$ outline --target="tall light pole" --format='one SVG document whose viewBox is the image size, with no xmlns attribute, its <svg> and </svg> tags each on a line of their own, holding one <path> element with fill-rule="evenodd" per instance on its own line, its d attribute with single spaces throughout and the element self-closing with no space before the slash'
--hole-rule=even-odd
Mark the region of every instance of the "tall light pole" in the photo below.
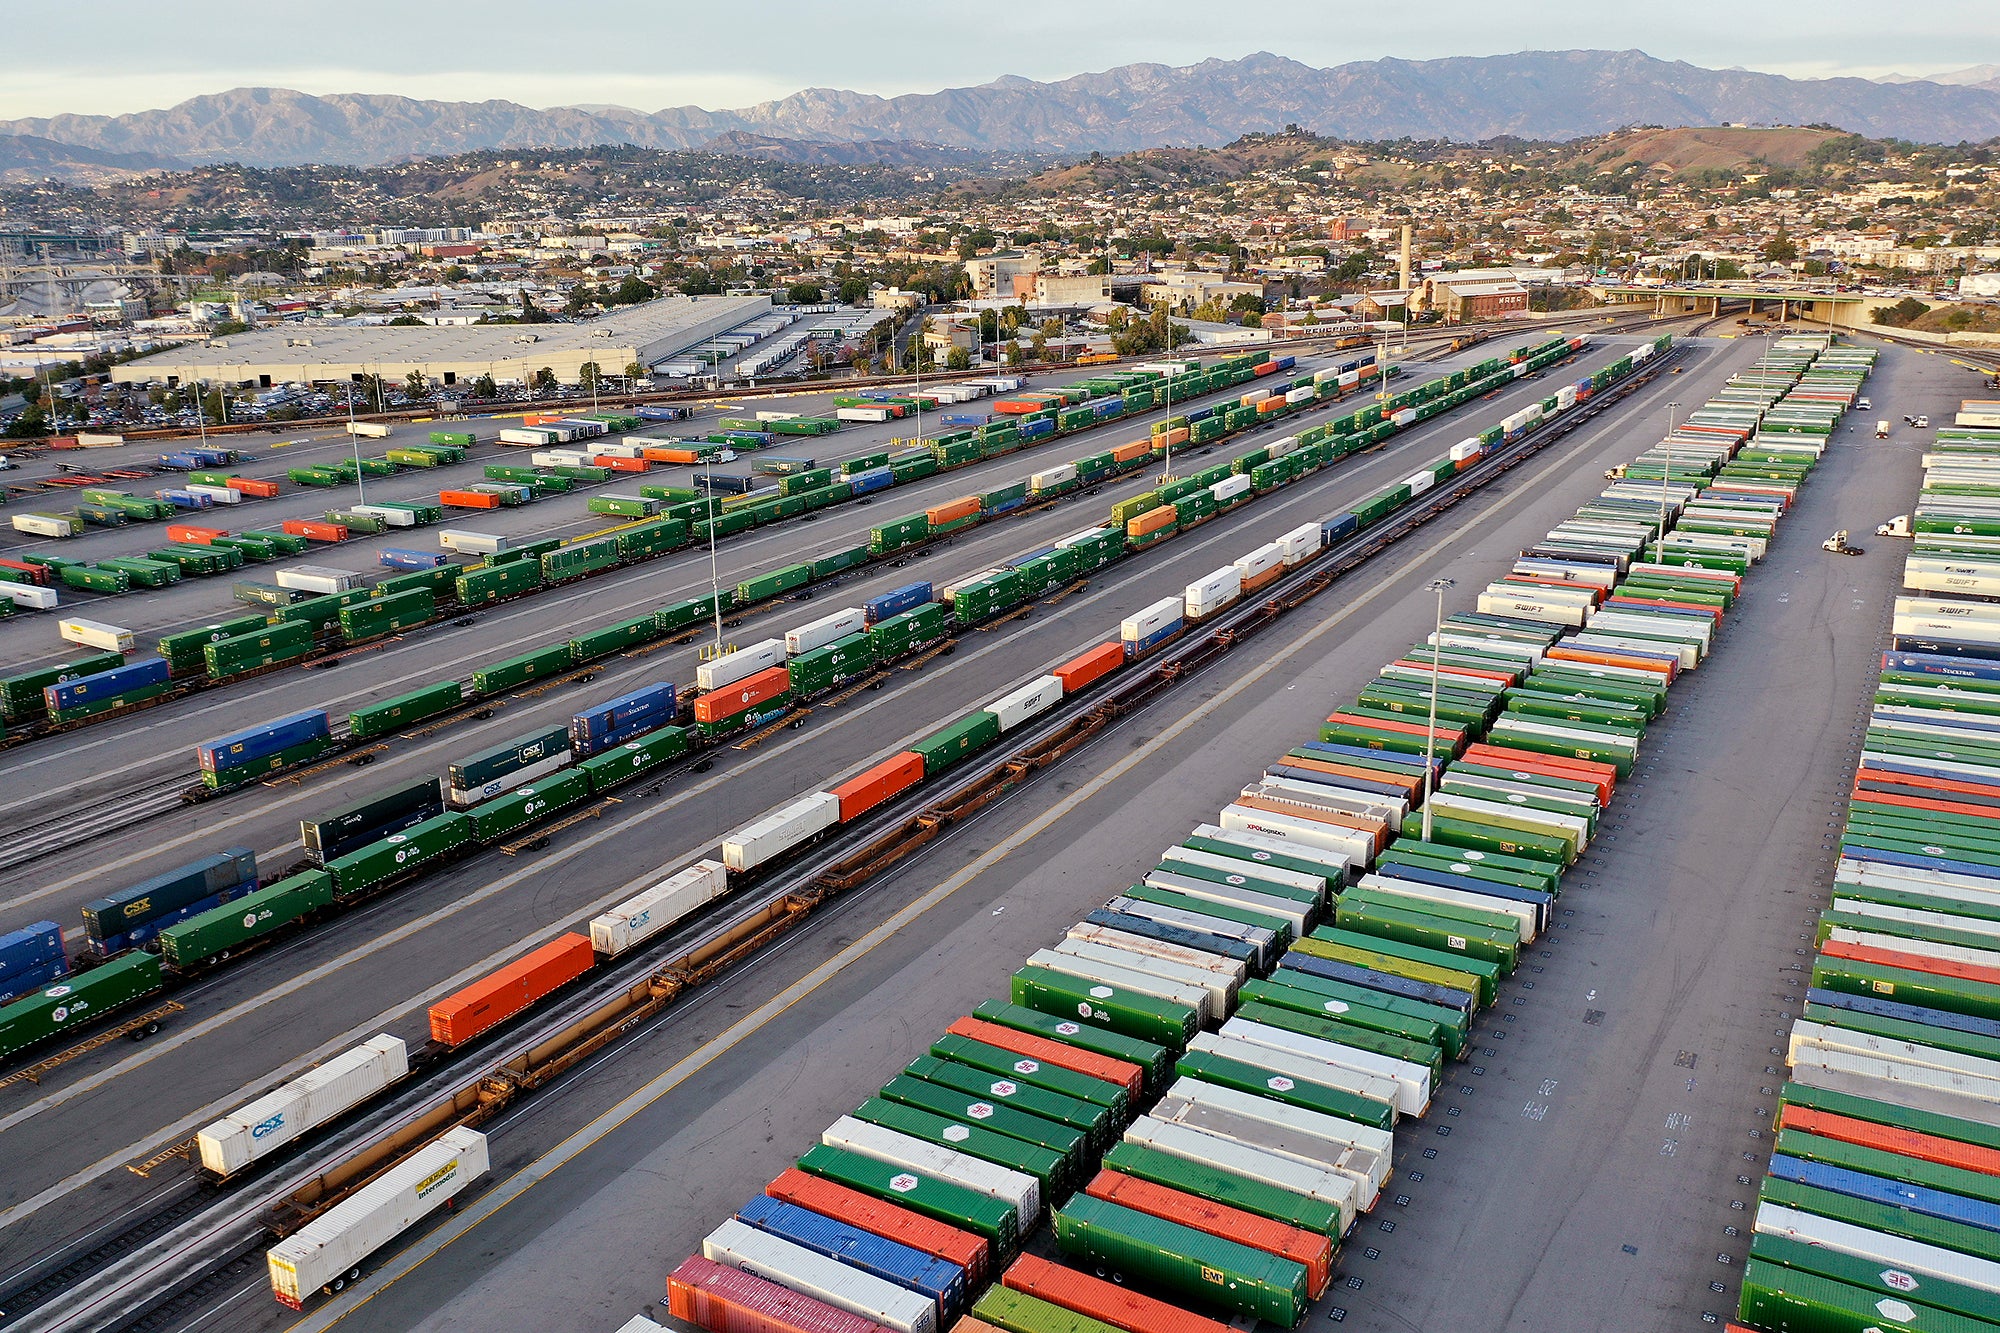
<svg viewBox="0 0 2000 1333">
<path fill-rule="evenodd" d="M 353 408 L 352 385 L 350 380 L 345 396 L 348 412 L 347 430 L 350 440 L 356 471 L 358 498 L 358 503 L 365 504 L 365 483 L 358 443 L 359 437 L 354 428 L 355 424 Z"/>
<path fill-rule="evenodd" d="M 714 524 L 718 508 L 712 484 L 712 454 L 703 457 L 704 476 L 710 484 L 706 486 L 708 505 L 708 540 L 711 569 L 711 600 L 714 623 L 716 652 L 719 657 L 722 649 L 722 619 L 719 596 L 719 581 Z"/>
<path fill-rule="evenodd" d="M 1665 459 L 1662 478 L 1655 557 L 1657 562 L 1664 563 L 1663 547 L 1669 499 L 1669 488 L 1671 469 L 1672 440 L 1675 427 L 1675 415 L 1679 405 L 1677 401 L 1668 403 L 1669 428 L 1664 441 Z"/>
<path fill-rule="evenodd" d="M 1456 585 L 1453 579 L 1441 577 L 1427 582 L 1424 588 L 1436 594 L 1436 610 L 1432 640 L 1433 669 L 1430 692 L 1427 729 L 1425 791 L 1422 825 L 1422 840 L 1428 843 L 1432 835 L 1432 804 L 1429 798 L 1436 786 L 1434 773 L 1437 714 L 1441 666 L 1442 605 L 1444 593 Z"/>
</svg>

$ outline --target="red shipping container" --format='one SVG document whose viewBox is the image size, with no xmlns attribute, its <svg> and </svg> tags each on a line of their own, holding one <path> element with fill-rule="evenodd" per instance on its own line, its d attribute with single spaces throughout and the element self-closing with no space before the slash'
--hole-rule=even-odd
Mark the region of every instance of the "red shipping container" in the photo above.
<svg viewBox="0 0 2000 1333">
<path fill-rule="evenodd" d="M 1656 597 L 1644 597 L 1627 594 L 1618 594 L 1606 598 L 1603 603 L 1607 608 L 1623 606 L 1656 607 L 1706 614 L 1714 624 L 1721 621 L 1721 612 L 1718 608 L 1677 601 L 1668 596 Z"/>
<path fill-rule="evenodd" d="M 0 559 L 0 568 L 6 568 L 22 574 L 23 580 L 9 580 L 15 583 L 25 581 L 32 584 L 47 586 L 51 581 L 51 575 L 47 567 L 10 559 Z"/>
<path fill-rule="evenodd" d="M 1989 819 L 1996 813 L 1991 806 L 1958 802 L 1907 794 L 1857 791 L 1854 799 L 1924 811 L 1967 816 L 1978 819 Z"/>
<path fill-rule="evenodd" d="M 1331 1238 L 1168 1187 L 1107 1169 L 1099 1171 L 1083 1190 L 1088 1195 L 1297 1262 L 1307 1269 L 1308 1293 L 1315 1299 L 1324 1292 L 1333 1274 L 1334 1247 Z M 1015 1285 L 1010 1271 L 1006 1284 Z"/>
<path fill-rule="evenodd" d="M 1112 642 L 1097 646 L 1054 668 L 1051 673 L 1061 682 L 1066 696 L 1118 669 L 1125 661 L 1122 643 Z"/>
<path fill-rule="evenodd" d="M 1518 684 L 1519 674 L 1475 668 L 1459 665 L 1440 669 L 1441 673 L 1447 680 L 1454 675 L 1486 679 L 1509 685 Z M 1429 660 L 1413 657 L 1405 657 L 1395 661 L 1392 665 L 1429 672 L 1433 669 L 1433 663 Z"/>
<path fill-rule="evenodd" d="M 1819 948 L 1822 955 L 1872 963 L 1894 968 L 1996 985 L 2000 985 L 2000 967 L 1994 967 L 1830 939 Z"/>
<path fill-rule="evenodd" d="M 1328 722 L 1405 734 L 1421 736 L 1428 734 L 1427 724 L 1398 722 L 1387 719 L 1336 711 L 1327 717 Z M 1463 731 L 1440 722 L 1436 727 L 1436 735 L 1439 740 L 1448 742 L 1456 747 L 1463 737 Z"/>
<path fill-rule="evenodd" d="M 1139 1065 L 1105 1056 L 1057 1041 L 965 1016 L 954 1021 L 947 1030 L 951 1034 L 962 1036 L 1050 1065 L 1121 1086 L 1134 1098 L 1142 1094 L 1145 1070 Z"/>
<path fill-rule="evenodd" d="M 595 956 L 589 938 L 571 932 L 552 940 L 529 954 L 432 1005 L 428 1015 L 433 1039 L 449 1047 L 466 1042 L 518 1013 L 593 967 Z"/>
<path fill-rule="evenodd" d="M 1974 1144 L 1799 1106 L 1787 1105 L 1782 1107 L 1779 1128 L 1804 1131 L 1823 1137 L 1993 1176 L 2000 1176 L 2000 1151 Z"/>
<path fill-rule="evenodd" d="M 700 454 L 697 450 L 685 448 L 672 448 L 653 446 L 647 446 L 642 449 L 642 456 L 646 461 L 670 464 L 695 464 L 700 462 Z"/>
<path fill-rule="evenodd" d="M 1423 779 L 1415 776 L 1404 777 L 1388 771 L 1362 768 L 1329 760 L 1314 759 L 1288 754 L 1278 762 L 1284 766 L 1323 773 L 1333 777 L 1346 777 L 1366 782 L 1399 787 L 1413 805 L 1421 802 Z"/>
<path fill-rule="evenodd" d="M 601 456 L 590 459 L 591 466 L 603 467 L 613 471 L 643 473 L 649 471 L 651 465 L 645 457 L 631 458 L 612 456 Z"/>
<path fill-rule="evenodd" d="M 169 524 L 165 530 L 168 540 L 173 542 L 204 545 L 211 545 L 215 538 L 229 536 L 228 530 L 188 524 Z"/>
<path fill-rule="evenodd" d="M 227 487 L 247 496 L 258 498 L 271 498 L 279 494 L 279 485 L 274 482 L 243 478 L 231 477 L 226 480 Z"/>
<path fill-rule="evenodd" d="M 674 1316 L 716 1333 L 889 1333 L 881 1325 L 749 1273 L 729 1268 L 698 1255 L 689 1257 L 667 1278 L 668 1306 Z"/>
<path fill-rule="evenodd" d="M 935 526 L 978 514 L 982 504 L 977 496 L 962 498 L 926 509 L 926 515 L 930 523 Z"/>
<path fill-rule="evenodd" d="M 757 673 L 734 684 L 701 696 L 695 701 L 694 710 L 696 722 L 714 723 L 737 715 L 758 704 L 768 701 L 790 689 L 789 673 L 785 667 L 773 667 Z"/>
<path fill-rule="evenodd" d="M 1003 1286 L 1133 1333 L 1229 1333 L 1230 1326 L 1102 1279 L 1026 1254 L 1017 1258 L 1002 1277 Z"/>
<path fill-rule="evenodd" d="M 1464 757 L 1467 761 L 1487 766 L 1521 770 L 1596 784 L 1601 805 L 1608 802 L 1615 787 L 1616 771 L 1614 766 L 1596 761 L 1517 750 L 1509 747 L 1480 743 L 1468 747 Z"/>
<path fill-rule="evenodd" d="M 347 539 L 350 533 L 344 525 L 314 520 L 291 519 L 281 522 L 281 531 L 289 535 L 300 536 L 319 542 L 339 542 Z"/>
<path fill-rule="evenodd" d="M 498 494 L 486 492 L 454 490 L 440 490 L 438 498 L 441 505 L 446 507 L 470 509 L 497 509 L 502 505 Z"/>
<path fill-rule="evenodd" d="M 924 774 L 923 757 L 909 752 L 902 752 L 830 790 L 840 801 L 840 821 L 847 822 L 923 779 Z"/>
<path fill-rule="evenodd" d="M 984 1238 L 853 1189 L 794 1168 L 785 1170 L 765 1188 L 770 1197 L 802 1207 L 966 1268 L 969 1290 L 983 1290 L 990 1268 L 990 1250 Z"/>
<path fill-rule="evenodd" d="M 2000 783 L 1983 783 L 1964 776 L 1949 778 L 1935 776 L 1905 774 L 1864 767 L 1857 771 L 1855 794 L 1860 797 L 1859 783 L 1865 780 L 1876 784 L 1909 787 L 1915 790 L 1981 796 L 2000 794 Z"/>
</svg>

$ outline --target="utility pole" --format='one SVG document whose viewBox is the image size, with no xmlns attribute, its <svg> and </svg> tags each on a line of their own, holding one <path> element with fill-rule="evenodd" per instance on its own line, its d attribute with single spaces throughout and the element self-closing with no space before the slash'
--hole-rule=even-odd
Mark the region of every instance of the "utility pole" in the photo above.
<svg viewBox="0 0 2000 1333">
<path fill-rule="evenodd" d="M 1425 792 L 1422 825 L 1422 839 L 1428 843 L 1432 834 L 1432 806 L 1430 796 L 1435 787 L 1434 772 L 1437 713 L 1441 667 L 1442 603 L 1444 592 L 1455 586 L 1453 579 L 1440 577 L 1427 583 L 1424 588 L 1436 594 L 1436 610 L 1432 640 L 1433 664 L 1427 730 Z"/>
<path fill-rule="evenodd" d="M 1669 420 L 1669 429 L 1664 441 L 1665 457 L 1661 487 L 1655 557 L 1656 561 L 1664 563 L 1663 547 L 1669 500 L 1669 491 L 1673 434 L 1675 429 L 1675 414 L 1679 406 L 1678 402 L 1670 402 L 1668 406 Z"/>
</svg>

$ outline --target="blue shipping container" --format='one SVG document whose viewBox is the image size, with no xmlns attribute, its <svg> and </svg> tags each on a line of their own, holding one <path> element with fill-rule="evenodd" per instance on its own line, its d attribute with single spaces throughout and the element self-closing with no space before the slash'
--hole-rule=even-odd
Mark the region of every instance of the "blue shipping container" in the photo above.
<svg viewBox="0 0 2000 1333">
<path fill-rule="evenodd" d="M 909 584 L 867 600 L 863 604 L 865 623 L 871 625 L 934 600 L 932 583 L 926 581 Z"/>
<path fill-rule="evenodd" d="M 377 559 L 382 566 L 399 569 L 420 570 L 440 567 L 448 562 L 448 557 L 445 553 L 393 548 L 381 551 Z"/>
<path fill-rule="evenodd" d="M 1958 1222 L 1989 1231 L 2000 1231 L 2000 1205 L 1848 1169 L 1779 1154 L 1771 1157 L 1767 1170 L 1771 1176 L 1923 1215 Z"/>
<path fill-rule="evenodd" d="M 1025 423 L 1018 429 L 1018 438 L 1022 440 L 1030 440 L 1053 434 L 1055 429 L 1055 421 L 1045 418 Z"/>
<path fill-rule="evenodd" d="M 1294 368 L 1296 364 L 1296 357 L 1289 355 L 1276 358 L 1276 365 L 1278 370 L 1282 371 Z"/>
<path fill-rule="evenodd" d="M 1373 970 L 1358 965 L 1314 957 L 1293 951 L 1286 954 L 1272 975 L 1274 981 L 1285 983 L 1287 971 L 1338 981 L 1387 994 L 1439 1005 L 1470 1015 L 1475 999 L 1471 993 Z"/>
<path fill-rule="evenodd" d="M 2000 681 L 2000 661 L 1983 661 L 1913 652 L 1893 652 L 1882 654 L 1882 669 L 1952 678 Z"/>
<path fill-rule="evenodd" d="M 212 497 L 178 489 L 166 489 L 155 492 L 156 498 L 168 501 L 180 509 L 205 509 L 213 507 L 214 502 Z"/>
<path fill-rule="evenodd" d="M 942 416 L 942 424 L 956 426 L 979 426 L 987 424 L 991 419 L 991 415 L 983 413 L 975 414 L 946 414 Z"/>
<path fill-rule="evenodd" d="M 1817 988 L 1809 988 L 1806 994 L 1807 1002 L 1857 1013 L 1862 1013 L 1993 1038 L 2000 1038 L 2000 1020 L 1960 1014 L 1866 996 L 1853 995 Z"/>
<path fill-rule="evenodd" d="M 102 672 L 44 687 L 45 704 L 50 711 L 55 712 L 114 697 L 145 686 L 164 683 L 169 679 L 168 665 L 163 658 L 144 659 Z"/>
<path fill-rule="evenodd" d="M 147 943 L 166 926 L 254 891 L 258 886 L 256 855 L 247 847 L 234 847 L 153 877 L 85 904 L 83 912 L 89 949 L 102 957 Z"/>
<path fill-rule="evenodd" d="M 684 408 L 661 406 L 639 406 L 633 410 L 635 415 L 645 420 L 669 421 L 683 419 L 689 415 L 688 409 Z"/>
<path fill-rule="evenodd" d="M 207 448 L 197 448 L 185 451 L 203 467 L 222 467 L 238 461 L 238 456 L 234 450 Z"/>
<path fill-rule="evenodd" d="M 194 469 L 204 466 L 199 458 L 192 454 L 183 452 L 164 454 L 158 457 L 159 465 L 166 468 L 185 471 Z"/>
<path fill-rule="evenodd" d="M 1144 656 L 1183 632 L 1184 622 L 1177 618 L 1140 640 L 1129 640 L 1124 642 L 1125 658 L 1129 660 Z"/>
<path fill-rule="evenodd" d="M 67 971 L 67 961 L 60 925 L 51 921 L 41 921 L 25 927 L 0 935 L 0 1003 L 39 987 L 48 980 Z"/>
<path fill-rule="evenodd" d="M 321 709 L 299 713 L 269 722 L 201 744 L 197 748 L 198 761 L 204 772 L 223 772 L 313 740 L 327 739 L 330 735 L 328 714 Z"/>
<path fill-rule="evenodd" d="M 736 1214 L 744 1223 L 929 1298 L 940 1305 L 940 1326 L 961 1308 L 966 1296 L 966 1271 L 956 1264 L 796 1205 L 786 1203 L 766 1195 L 753 1196 Z"/>
<path fill-rule="evenodd" d="M 865 494 L 893 486 L 894 480 L 892 471 L 886 467 L 860 472 L 847 478 L 855 495 Z"/>
<path fill-rule="evenodd" d="M 1359 523 L 1358 516 L 1351 512 L 1345 512 L 1322 521 L 1322 545 L 1329 545 L 1350 535 L 1358 529 Z"/>
<path fill-rule="evenodd" d="M 641 689 L 578 713 L 573 717 L 570 728 L 572 753 L 579 757 L 593 755 L 636 736 L 672 723 L 677 711 L 676 687 L 670 683 L 661 683 Z"/>
</svg>

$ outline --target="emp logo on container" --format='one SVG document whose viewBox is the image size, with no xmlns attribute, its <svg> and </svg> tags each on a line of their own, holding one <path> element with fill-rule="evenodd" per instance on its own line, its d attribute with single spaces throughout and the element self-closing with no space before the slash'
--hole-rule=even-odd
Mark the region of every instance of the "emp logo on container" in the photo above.
<svg viewBox="0 0 2000 1333">
<path fill-rule="evenodd" d="M 993 1083 L 990 1087 L 990 1091 L 994 1096 L 1003 1098 L 1013 1096 L 1019 1089 L 1019 1085 L 1011 1081 L 1005 1080 L 1000 1080 Z"/>
<path fill-rule="evenodd" d="M 893 1176 L 889 1182 L 889 1186 L 893 1191 L 901 1193 L 908 1193 L 916 1189 L 920 1182 L 918 1177 L 907 1173 Z"/>
<path fill-rule="evenodd" d="M 982 1119 L 990 1118 L 995 1112 L 995 1108 L 990 1103 L 978 1102 L 970 1105 L 966 1110 L 966 1114 L 969 1118 Z"/>
<path fill-rule="evenodd" d="M 1017 1073 L 1024 1075 L 1030 1075 L 1039 1071 L 1040 1067 L 1039 1063 L 1031 1059 L 1023 1059 L 1014 1063 L 1013 1067 Z"/>
<path fill-rule="evenodd" d="M 1055 1030 L 1059 1034 L 1065 1036 L 1072 1036 L 1078 1034 L 1081 1030 L 1080 1025 L 1067 1021 L 1063 1021 L 1056 1024 Z"/>
<path fill-rule="evenodd" d="M 1284 1076 L 1274 1076 L 1267 1080 L 1267 1085 L 1275 1091 L 1284 1092 L 1292 1090 L 1295 1086 L 1294 1080 Z"/>
<path fill-rule="evenodd" d="M 1891 1289 L 1907 1294 L 1916 1291 L 1920 1284 L 1912 1274 L 1899 1270 L 1889 1269 L 1880 1273 L 1879 1277 L 1883 1284 Z"/>
<path fill-rule="evenodd" d="M 1203 1281 L 1217 1285 L 1227 1285 L 1227 1280 L 1221 1271 L 1204 1265 L 1201 1269 L 1201 1277 Z"/>
</svg>

